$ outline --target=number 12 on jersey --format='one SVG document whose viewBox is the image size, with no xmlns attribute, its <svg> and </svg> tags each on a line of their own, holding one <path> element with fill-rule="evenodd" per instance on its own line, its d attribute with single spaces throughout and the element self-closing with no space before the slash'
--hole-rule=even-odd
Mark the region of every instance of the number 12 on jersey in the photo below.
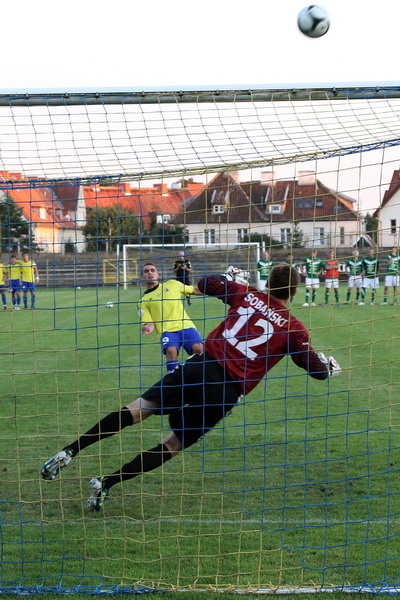
<svg viewBox="0 0 400 600">
<path fill-rule="evenodd" d="M 252 360 L 256 359 L 258 354 L 252 349 L 260 345 L 265 344 L 274 333 L 274 329 L 273 324 L 264 318 L 259 318 L 252 327 L 258 326 L 265 332 L 253 338 L 247 339 L 249 332 L 247 326 L 243 336 L 236 337 L 241 329 L 246 326 L 251 316 L 257 311 L 251 307 L 238 307 L 237 312 L 240 316 L 230 329 L 225 329 L 222 334 L 225 339 L 231 344 L 241 353 L 248 358 Z M 239 341 L 241 337 L 243 341 Z"/>
</svg>

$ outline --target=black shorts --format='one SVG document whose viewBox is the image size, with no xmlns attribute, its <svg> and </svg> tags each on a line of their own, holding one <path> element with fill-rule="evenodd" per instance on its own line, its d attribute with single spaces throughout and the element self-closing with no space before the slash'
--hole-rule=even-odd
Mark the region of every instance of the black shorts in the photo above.
<svg viewBox="0 0 400 600">
<path fill-rule="evenodd" d="M 160 408 L 159 414 L 168 415 L 171 428 L 180 440 L 184 449 L 194 444 L 220 421 L 237 403 L 241 395 L 239 387 L 232 381 L 214 358 L 207 354 L 194 355 L 173 372 L 168 374 L 161 380 L 142 394 L 143 399 L 157 403 Z"/>
</svg>

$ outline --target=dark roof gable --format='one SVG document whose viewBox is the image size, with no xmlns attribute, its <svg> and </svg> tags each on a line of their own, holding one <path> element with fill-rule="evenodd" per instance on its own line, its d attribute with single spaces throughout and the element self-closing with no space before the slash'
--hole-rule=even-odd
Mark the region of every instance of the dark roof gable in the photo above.
<svg viewBox="0 0 400 600">
<path fill-rule="evenodd" d="M 274 184 L 257 181 L 239 183 L 228 172 L 218 173 L 202 191 L 191 199 L 186 205 L 183 212 L 175 218 L 174 223 L 185 224 L 206 223 L 210 225 L 214 223 L 245 223 L 278 222 L 337 219 L 344 220 L 358 220 L 358 215 L 352 206 L 353 202 L 346 196 L 336 193 L 316 179 L 314 183 L 301 184 L 296 180 L 278 180 Z M 224 207 L 223 212 L 215 212 L 213 207 L 217 203 Z"/>
</svg>

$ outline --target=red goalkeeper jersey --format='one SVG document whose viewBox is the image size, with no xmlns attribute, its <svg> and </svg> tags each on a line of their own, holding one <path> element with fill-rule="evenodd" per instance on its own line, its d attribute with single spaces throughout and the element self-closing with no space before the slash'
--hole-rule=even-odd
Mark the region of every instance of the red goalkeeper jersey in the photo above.
<svg viewBox="0 0 400 600">
<path fill-rule="evenodd" d="M 326 273 L 326 279 L 337 279 L 339 276 L 339 261 L 335 259 L 336 260 L 329 260 L 325 261 L 324 266 Z"/>
<path fill-rule="evenodd" d="M 249 393 L 273 366 L 277 364 L 284 356 L 289 354 L 296 365 L 305 369 L 316 379 L 327 379 L 328 371 L 311 347 L 309 335 L 305 326 L 290 314 L 283 302 L 252 287 L 243 286 L 216 275 L 201 279 L 197 287 L 205 294 L 218 297 L 230 306 L 224 321 L 209 334 L 205 342 L 205 350 L 225 368 L 230 378 L 237 383 L 243 393 Z"/>
</svg>

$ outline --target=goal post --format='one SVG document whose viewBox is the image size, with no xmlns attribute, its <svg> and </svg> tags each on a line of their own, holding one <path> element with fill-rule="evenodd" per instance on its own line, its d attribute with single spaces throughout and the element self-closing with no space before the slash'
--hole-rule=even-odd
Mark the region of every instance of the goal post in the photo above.
<svg viewBox="0 0 400 600">
<path fill-rule="evenodd" d="M 230 264 L 230 258 L 236 258 L 235 266 L 242 268 L 253 273 L 254 279 L 254 271 L 260 258 L 260 244 L 257 242 L 239 242 L 235 243 L 227 243 L 223 245 L 198 243 L 188 244 L 124 244 L 122 250 L 122 256 L 123 288 L 127 289 L 131 279 L 129 273 L 129 260 L 128 255 L 129 249 L 137 250 L 139 259 L 142 262 L 153 257 L 156 260 L 160 260 L 162 264 L 162 270 L 171 269 L 171 265 L 168 266 L 164 264 L 166 259 L 173 260 L 174 253 L 169 252 L 166 256 L 163 250 L 178 252 L 185 251 L 187 258 L 193 261 L 194 257 L 199 265 L 199 277 L 205 273 L 204 268 L 207 264 L 207 256 L 212 256 L 217 259 L 213 264 L 217 263 L 219 267 L 218 271 L 224 272 Z M 233 257 L 231 255 L 235 249 L 245 250 L 241 255 Z M 202 250 L 200 261 L 197 250 Z M 136 269 L 140 281 L 140 270 Z"/>
<path fill-rule="evenodd" d="M 6 277 L 0 294 L 2 403 L 0 414 L 0 593 L 120 594 L 171 591 L 289 593 L 339 590 L 400 595 L 398 500 L 400 482 L 398 349 L 400 336 L 398 252 L 400 241 L 400 86 L 361 86 L 190 90 L 0 94 L 0 261 Z M 95 424 L 113 413 L 113 427 L 122 426 L 118 413 L 166 375 L 165 359 L 157 335 L 144 336 L 137 308 L 144 291 L 130 282 L 139 281 L 143 260 L 153 259 L 164 279 L 173 278 L 173 262 L 181 249 L 192 263 L 194 276 L 222 272 L 231 264 L 249 270 L 256 285 L 256 264 L 265 250 L 274 264 L 292 262 L 303 276 L 289 307 L 288 321 L 296 317 L 309 331 L 314 349 L 338 360 L 343 373 L 326 381 L 314 381 L 286 355 L 218 426 L 191 447 L 155 469 L 114 486 L 99 514 L 86 511 L 90 479 L 112 474 L 144 452 L 152 453 L 171 431 L 167 414 L 155 415 L 81 450 L 55 481 L 45 481 L 38 472 L 45 461 L 86 432 L 98 437 Z M 204 339 L 225 319 L 229 306 L 215 297 L 195 296 L 183 307 Z M 32 276 L 33 264 L 21 266 L 23 249 L 38 268 L 39 283 L 20 288 L 18 274 Z M 340 265 L 338 281 L 326 282 L 326 274 L 338 258 Z M 252 298 L 255 310 L 269 311 L 263 300 Z"/>
</svg>

